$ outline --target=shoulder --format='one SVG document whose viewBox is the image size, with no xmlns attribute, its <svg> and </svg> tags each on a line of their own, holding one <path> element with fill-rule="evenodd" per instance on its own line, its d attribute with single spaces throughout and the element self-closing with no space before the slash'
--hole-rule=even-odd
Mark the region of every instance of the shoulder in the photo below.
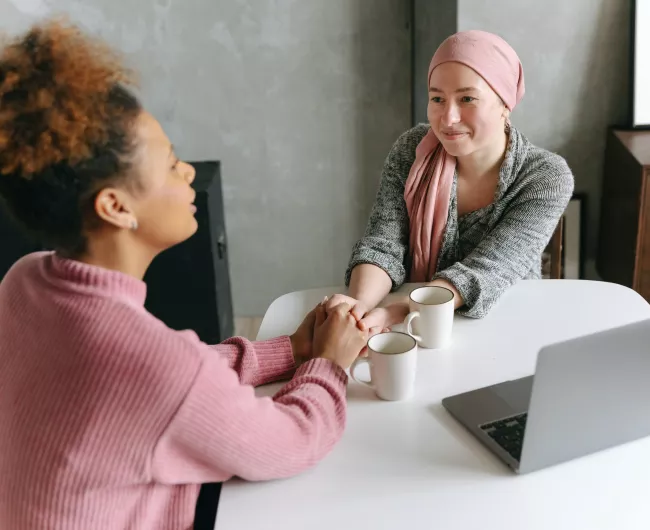
<svg viewBox="0 0 650 530">
<path fill-rule="evenodd" d="M 391 152 L 401 154 L 415 158 L 415 150 L 430 128 L 428 124 L 424 123 L 420 123 L 400 135 L 394 143 Z"/>
<path fill-rule="evenodd" d="M 560 155 L 549 150 L 534 145 L 521 135 L 527 146 L 519 168 L 516 181 L 519 187 L 552 195 L 571 195 L 574 188 L 574 175 L 566 160 Z"/>
<path fill-rule="evenodd" d="M 47 259 L 51 256 L 52 252 L 46 251 L 41 251 L 28 254 L 18 259 L 9 269 L 0 283 L 3 289 L 10 289 L 22 284 L 26 281 L 36 279 L 39 275 Z"/>
<path fill-rule="evenodd" d="M 21 257 L 12 265 L 7 273 L 6 277 L 17 274 L 23 274 L 37 271 L 40 266 L 54 253 L 50 251 L 40 251 L 36 252 L 30 253 Z"/>
<path fill-rule="evenodd" d="M 393 144 L 387 157 L 385 163 L 385 170 L 389 171 L 389 176 L 398 178 L 399 181 L 405 182 L 411 167 L 416 157 L 416 149 L 431 127 L 427 124 L 422 123 L 415 126 L 401 134 Z"/>
</svg>

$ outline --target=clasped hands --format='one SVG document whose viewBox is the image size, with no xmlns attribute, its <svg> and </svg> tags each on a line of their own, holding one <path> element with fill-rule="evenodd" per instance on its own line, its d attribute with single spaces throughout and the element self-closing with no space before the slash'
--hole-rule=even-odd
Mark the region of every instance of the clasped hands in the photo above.
<svg viewBox="0 0 650 530">
<path fill-rule="evenodd" d="M 368 310 L 363 302 L 342 294 L 336 294 L 330 298 L 326 298 L 311 311 L 307 315 L 294 334 L 290 337 L 295 361 L 297 365 L 316 357 L 329 358 L 346 370 L 359 355 L 365 355 L 367 350 L 367 340 L 378 333 L 389 330 L 390 326 L 403 321 L 408 312 L 408 305 L 404 303 L 397 303 L 384 307 L 380 307 Z"/>
</svg>

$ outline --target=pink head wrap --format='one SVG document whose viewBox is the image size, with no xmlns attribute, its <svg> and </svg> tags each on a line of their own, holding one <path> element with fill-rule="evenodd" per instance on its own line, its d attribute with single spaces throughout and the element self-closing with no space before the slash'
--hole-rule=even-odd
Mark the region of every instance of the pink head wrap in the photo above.
<svg viewBox="0 0 650 530">
<path fill-rule="evenodd" d="M 409 238 L 411 265 L 409 281 L 414 282 L 430 281 L 436 271 L 439 254 L 446 226 L 452 185 L 457 159 L 447 153 L 431 128 L 416 148 L 416 157 L 406 182 L 404 195 L 409 216 L 410 233 Z M 451 61 L 461 63 L 475 70 L 490 86 L 503 101 L 509 110 L 513 110 L 525 92 L 523 69 L 516 52 L 501 38 L 488 32 L 473 30 L 454 34 L 445 40 L 436 51 L 430 63 L 427 83 L 433 71 L 440 64 Z"/>
</svg>

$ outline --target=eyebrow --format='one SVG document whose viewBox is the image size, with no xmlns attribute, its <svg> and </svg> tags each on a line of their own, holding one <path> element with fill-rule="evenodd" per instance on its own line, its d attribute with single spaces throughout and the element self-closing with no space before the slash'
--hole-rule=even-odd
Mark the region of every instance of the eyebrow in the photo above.
<svg viewBox="0 0 650 530">
<path fill-rule="evenodd" d="M 457 93 L 467 92 L 472 91 L 479 91 L 479 89 L 474 87 L 462 87 L 454 91 Z M 441 93 L 444 91 L 440 89 L 435 87 L 430 87 L 428 92 L 437 92 Z"/>
</svg>

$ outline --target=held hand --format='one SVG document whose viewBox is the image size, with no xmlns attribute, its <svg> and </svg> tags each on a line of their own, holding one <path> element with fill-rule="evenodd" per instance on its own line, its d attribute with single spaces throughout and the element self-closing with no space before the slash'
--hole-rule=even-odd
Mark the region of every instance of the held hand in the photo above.
<svg viewBox="0 0 650 530">
<path fill-rule="evenodd" d="M 315 356 L 327 359 L 337 364 L 344 369 L 348 369 L 366 346 L 368 335 L 367 331 L 359 329 L 357 322 L 350 312 L 351 308 L 349 304 L 343 303 L 333 307 L 327 314 L 324 310 L 316 309 L 316 321 L 314 333 L 313 351 Z"/>
<path fill-rule="evenodd" d="M 313 358 L 313 340 L 317 314 L 320 310 L 323 314 L 325 311 L 323 304 L 319 304 L 308 313 L 293 335 L 290 336 L 294 358 L 297 366 Z"/>
<path fill-rule="evenodd" d="M 410 311 L 407 303 L 403 302 L 399 302 L 383 307 L 376 308 L 367 313 L 362 319 L 359 324 L 369 330 L 384 329 L 403 322 Z"/>
<path fill-rule="evenodd" d="M 368 311 L 366 304 L 349 296 L 341 294 L 335 294 L 327 301 L 325 307 L 328 313 L 331 311 L 337 306 L 341 304 L 346 304 L 350 306 L 350 311 L 358 323 L 365 315 Z"/>
</svg>

